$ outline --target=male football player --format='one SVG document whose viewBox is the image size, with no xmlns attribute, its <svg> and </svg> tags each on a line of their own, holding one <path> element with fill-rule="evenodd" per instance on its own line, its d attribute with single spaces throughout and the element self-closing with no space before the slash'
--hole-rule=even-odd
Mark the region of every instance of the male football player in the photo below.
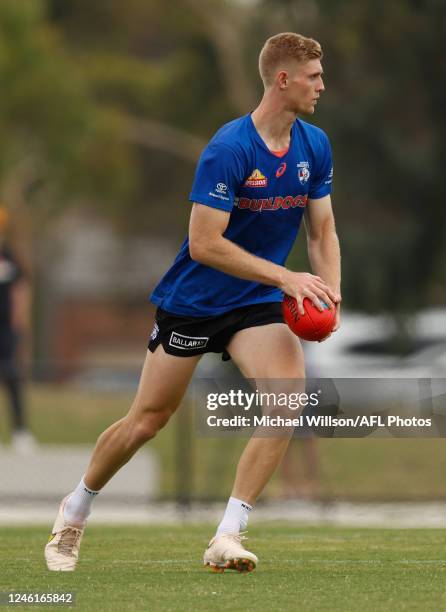
<svg viewBox="0 0 446 612">
<path fill-rule="evenodd" d="M 281 33 L 267 40 L 260 54 L 259 67 L 264 86 L 264 96 L 254 111 L 223 126 L 210 141 L 199 160 L 190 198 L 192 205 L 189 234 L 173 264 L 152 294 L 152 300 L 158 307 L 156 319 L 136 396 L 128 414 L 110 427 L 99 437 L 88 468 L 76 489 L 62 501 L 45 554 L 49 570 L 74 570 L 78 558 L 80 542 L 93 499 L 119 469 L 166 424 L 179 405 L 201 355 L 207 352 L 223 353 L 223 358 L 231 358 L 245 377 L 262 381 L 262 390 L 268 390 L 268 379 L 304 379 L 304 358 L 299 340 L 284 323 L 281 312 L 283 294 L 294 296 L 303 315 L 303 298 L 309 298 L 322 311 L 321 301 L 337 311 L 335 330 L 339 327 L 340 279 L 340 254 L 331 205 L 332 159 L 328 138 L 322 130 L 299 119 L 298 114 L 311 115 L 324 88 L 321 63 L 322 53 L 319 42 L 294 33 Z M 217 571 L 228 569 L 251 571 L 257 564 L 257 557 L 244 547 L 242 533 L 246 528 L 252 507 L 283 457 L 289 441 L 288 437 L 251 437 L 239 461 L 233 489 L 223 517 L 204 555 L 204 563 Z M 313 274 L 288 270 L 285 263 L 304 216 L 308 239 L 308 251 Z"/>
</svg>

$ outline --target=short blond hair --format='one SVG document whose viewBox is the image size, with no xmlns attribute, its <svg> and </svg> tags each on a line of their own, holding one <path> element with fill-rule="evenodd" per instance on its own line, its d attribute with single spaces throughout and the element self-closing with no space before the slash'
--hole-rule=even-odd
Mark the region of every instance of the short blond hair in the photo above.
<svg viewBox="0 0 446 612">
<path fill-rule="evenodd" d="M 273 81 L 275 71 L 283 61 L 290 59 L 300 62 L 305 62 L 314 59 L 321 59 L 323 55 L 320 43 L 313 39 L 305 37 L 299 34 L 290 32 L 284 32 L 271 37 L 266 41 L 260 53 L 259 60 L 259 72 L 265 86 L 271 85 Z"/>
</svg>

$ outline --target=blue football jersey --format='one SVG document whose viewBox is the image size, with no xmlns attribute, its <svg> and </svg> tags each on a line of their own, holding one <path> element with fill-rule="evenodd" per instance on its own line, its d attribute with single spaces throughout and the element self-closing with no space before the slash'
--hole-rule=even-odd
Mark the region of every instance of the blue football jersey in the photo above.
<svg viewBox="0 0 446 612">
<path fill-rule="evenodd" d="M 225 125 L 216 133 L 203 152 L 198 163 L 189 201 L 230 212 L 229 223 L 224 236 L 250 253 L 283 266 L 297 235 L 308 199 L 319 199 L 330 193 L 333 173 L 331 149 L 326 134 L 316 126 L 297 119 L 292 126 L 289 151 L 281 158 L 269 150 L 256 130 L 250 113 Z M 236 308 L 252 304 L 282 301 L 283 295 L 279 288 L 237 278 L 192 260 L 189 253 L 189 242 L 186 238 L 173 264 L 152 293 L 151 300 L 164 310 L 178 315 L 202 317 L 219 315 Z"/>
</svg>

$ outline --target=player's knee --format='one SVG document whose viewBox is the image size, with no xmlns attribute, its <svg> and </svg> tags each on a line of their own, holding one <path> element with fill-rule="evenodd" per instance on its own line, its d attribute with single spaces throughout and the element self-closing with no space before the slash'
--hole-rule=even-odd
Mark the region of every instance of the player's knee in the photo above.
<svg viewBox="0 0 446 612">
<path fill-rule="evenodd" d="M 151 411 L 143 412 L 133 421 L 132 428 L 132 433 L 131 437 L 136 445 L 141 445 L 155 437 L 158 432 L 166 425 L 170 417 L 171 413 L 169 410 L 158 410 L 156 411 Z"/>
</svg>

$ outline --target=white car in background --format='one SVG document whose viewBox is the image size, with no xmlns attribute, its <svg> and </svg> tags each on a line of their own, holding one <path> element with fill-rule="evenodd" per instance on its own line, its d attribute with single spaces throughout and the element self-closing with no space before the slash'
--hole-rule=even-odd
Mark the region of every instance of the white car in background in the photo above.
<svg viewBox="0 0 446 612">
<path fill-rule="evenodd" d="M 373 316 L 350 312 L 343 313 L 341 329 L 323 343 L 305 343 L 308 378 L 329 378 L 333 380 L 340 395 L 343 408 L 357 408 L 370 406 L 370 412 L 380 408 L 405 407 L 409 413 L 446 415 L 446 309 L 430 309 L 417 314 L 412 321 L 412 349 L 404 355 L 390 354 L 386 348 L 386 341 L 393 332 L 394 326 L 391 317 Z"/>
<path fill-rule="evenodd" d="M 315 376 L 337 378 L 446 378 L 446 309 L 430 309 L 416 315 L 412 321 L 413 350 L 403 356 L 390 354 L 383 349 L 385 342 L 394 331 L 394 323 L 390 317 L 374 316 L 351 312 L 343 312 L 340 330 L 332 335 L 327 341 L 321 343 L 305 342 L 305 353 L 309 369 Z"/>
</svg>

